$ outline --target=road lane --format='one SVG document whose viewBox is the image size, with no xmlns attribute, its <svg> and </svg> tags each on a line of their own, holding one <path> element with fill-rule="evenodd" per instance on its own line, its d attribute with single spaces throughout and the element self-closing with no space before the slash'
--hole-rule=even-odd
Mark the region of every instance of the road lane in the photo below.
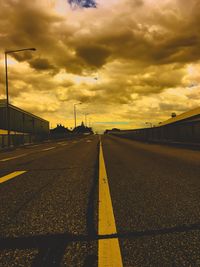
<svg viewBox="0 0 200 267">
<path fill-rule="evenodd" d="M 46 151 L 41 157 L 41 154 L 33 154 L 31 162 L 21 158 L 16 160 L 12 167 L 26 167 L 27 172 L 14 179 L 2 184 L 0 188 L 0 202 L 2 205 L 0 212 L 1 224 L 0 235 L 3 242 L 0 247 L 0 265 L 5 266 L 88 266 L 92 267 L 97 265 L 97 241 L 94 237 L 97 230 L 97 183 L 96 174 L 98 154 L 98 147 L 97 149 L 98 138 L 94 136 L 89 146 L 84 139 L 70 146 L 66 147 L 61 146 L 57 149 Z"/>
<path fill-rule="evenodd" d="M 25 166 L 30 163 L 34 161 L 36 159 L 45 157 L 50 151 L 46 150 L 41 152 L 42 148 L 43 149 L 49 148 L 56 145 L 56 150 L 59 150 L 63 148 L 63 145 L 61 145 L 54 141 L 54 142 L 43 143 L 35 147 L 30 146 L 26 147 L 19 148 L 13 151 L 5 152 L 0 153 L 0 176 L 6 175 L 10 172 L 17 170 L 21 168 L 21 166 Z M 67 148 L 69 148 L 76 145 L 72 143 L 73 140 L 66 141 Z M 84 144 L 85 140 L 80 138 L 77 143 L 78 144 L 83 142 Z M 6 158 L 11 158 L 11 160 L 7 161 L 8 160 L 5 161 Z"/>
<path fill-rule="evenodd" d="M 163 146 L 151 145 L 107 136 L 102 139 L 107 172 L 109 179 L 111 194 L 115 216 L 118 234 L 120 238 L 120 242 L 124 267 L 140 266 L 144 267 L 155 266 L 164 266 L 168 267 L 175 266 L 200 266 L 200 176 L 200 165 L 196 163 L 200 160 L 200 153 L 197 151 L 193 151 Z"/>
<path fill-rule="evenodd" d="M 112 206 L 112 201 L 110 196 L 110 192 L 108 183 L 108 179 L 106 171 L 103 153 L 102 148 L 102 144 L 100 141 L 99 162 L 99 194 L 98 227 L 98 232 L 99 236 L 106 235 L 110 235 L 117 234 L 113 209 Z M 103 239 L 99 239 L 98 244 L 98 267 L 103 267 L 107 266 L 112 267 L 122 267 L 122 261 L 118 238 L 107 238 Z"/>
<path fill-rule="evenodd" d="M 7 151 L 1 152 L 0 150 L 0 162 L 7 161 L 7 159 L 10 160 L 15 159 L 19 157 L 25 156 L 30 154 L 39 152 L 43 149 L 47 149 L 54 146 L 58 147 L 64 144 L 66 145 L 70 145 L 73 144 L 74 140 L 73 142 L 74 139 L 69 139 L 71 140 L 66 140 L 61 142 L 56 140 L 55 140 L 34 145 L 28 145 L 23 147 L 19 147 L 10 151 L 5 152 Z M 84 138 L 79 138 L 75 143 L 80 142 L 84 140 Z"/>
<path fill-rule="evenodd" d="M 31 152 L 28 156 L 17 158 L 7 162 L 0 162 L 0 177 L 5 176 L 15 171 L 26 170 L 26 172 L 0 185 L 0 237 L 4 244 L 0 243 L 0 266 L 43 266 L 49 267 L 53 266 L 98 267 L 98 254 L 106 257 L 99 244 L 105 241 L 109 243 L 108 250 L 111 251 L 109 239 L 115 240 L 119 239 L 123 264 L 124 267 L 144 266 L 167 267 L 200 266 L 200 236 L 199 232 L 200 204 L 200 182 L 199 178 L 200 168 L 199 164 L 200 152 L 155 145 L 151 145 L 107 136 L 102 137 L 103 151 L 107 176 L 116 223 L 116 231 L 101 232 L 98 228 L 98 215 L 105 218 L 104 225 L 109 218 L 109 210 L 103 212 L 101 216 L 98 210 L 98 198 L 105 200 L 98 191 L 98 167 L 99 152 L 98 147 L 98 135 L 65 144 L 56 142 L 25 150 Z M 45 148 L 50 148 L 56 145 L 55 149 L 40 152 Z M 105 182 L 103 174 L 101 182 Z M 17 153 L 24 153 L 21 149 Z M 111 266 L 112 261 L 107 266 Z"/>
</svg>

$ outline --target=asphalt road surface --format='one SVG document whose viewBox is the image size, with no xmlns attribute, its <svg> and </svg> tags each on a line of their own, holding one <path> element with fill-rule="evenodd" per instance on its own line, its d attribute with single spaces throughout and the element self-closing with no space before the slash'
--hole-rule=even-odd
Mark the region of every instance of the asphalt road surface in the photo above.
<svg viewBox="0 0 200 267">
<path fill-rule="evenodd" d="M 35 267 L 67 266 L 74 267 L 164 267 L 200 267 L 200 152 L 191 150 L 152 144 L 147 144 L 110 136 L 102 136 L 101 141 L 98 135 L 72 140 L 65 140 L 30 146 L 12 151 L 0 153 L 0 266 L 10 267 L 14 266 Z"/>
</svg>

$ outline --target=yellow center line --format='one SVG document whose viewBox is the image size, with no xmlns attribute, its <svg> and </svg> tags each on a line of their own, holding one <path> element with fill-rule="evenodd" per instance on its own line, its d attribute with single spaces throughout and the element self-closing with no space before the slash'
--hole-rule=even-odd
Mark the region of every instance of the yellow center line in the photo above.
<svg viewBox="0 0 200 267">
<path fill-rule="evenodd" d="M 21 154 L 21 155 L 13 157 L 1 159 L 0 162 L 3 162 L 15 159 L 28 155 L 26 154 Z"/>
<path fill-rule="evenodd" d="M 102 144 L 100 141 L 99 167 L 99 209 L 98 232 L 99 235 L 108 235 L 117 233 L 115 221 L 110 193 L 107 175 L 106 171 L 104 158 L 103 155 Z M 111 239 L 99 239 L 98 244 L 98 267 L 123 267 L 122 259 L 121 254 L 118 237 Z"/>
<path fill-rule="evenodd" d="M 1 177 L 0 178 L 0 183 L 2 183 L 14 178 L 26 172 L 27 171 L 17 171 L 13 172 L 5 176 Z"/>
</svg>

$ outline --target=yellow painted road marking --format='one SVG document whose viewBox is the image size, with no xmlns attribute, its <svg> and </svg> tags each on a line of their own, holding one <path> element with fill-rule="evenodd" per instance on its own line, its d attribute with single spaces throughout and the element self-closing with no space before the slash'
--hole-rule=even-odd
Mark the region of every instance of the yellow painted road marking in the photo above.
<svg viewBox="0 0 200 267">
<path fill-rule="evenodd" d="M 0 178 L 0 183 L 2 183 L 14 178 L 26 172 L 27 171 L 17 171 L 13 172 L 5 176 L 1 177 Z"/>
<path fill-rule="evenodd" d="M 26 154 L 21 154 L 21 155 L 13 157 L 2 159 L 0 161 L 3 162 L 15 159 L 28 155 Z"/>
<path fill-rule="evenodd" d="M 42 151 L 48 151 L 53 149 L 57 147 L 49 147 L 51 148 L 42 149 Z"/>
<path fill-rule="evenodd" d="M 108 235 L 117 233 L 112 205 L 107 175 L 105 165 L 103 154 L 102 145 L 100 141 L 99 167 L 99 211 L 98 234 L 101 235 Z M 122 259 L 121 254 L 118 238 L 111 239 L 99 239 L 98 244 L 98 267 L 123 267 Z"/>
</svg>

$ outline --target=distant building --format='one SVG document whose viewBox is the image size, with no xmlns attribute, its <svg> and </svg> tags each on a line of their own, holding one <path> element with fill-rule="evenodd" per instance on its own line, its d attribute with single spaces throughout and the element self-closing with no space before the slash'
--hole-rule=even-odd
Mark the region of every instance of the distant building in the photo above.
<svg viewBox="0 0 200 267">
<path fill-rule="evenodd" d="M 112 128 L 114 129 L 109 130 L 111 129 L 106 129 L 104 132 L 104 134 L 108 134 L 111 133 L 111 134 L 115 132 L 120 132 L 121 130 L 117 128 Z"/>
<path fill-rule="evenodd" d="M 47 135 L 49 134 L 49 122 L 35 115 L 21 109 L 10 104 L 9 106 L 10 118 L 10 128 L 11 134 L 26 134 L 38 136 Z M 7 114 L 6 101 L 4 100 L 0 100 L 0 134 L 7 134 Z"/>
</svg>

